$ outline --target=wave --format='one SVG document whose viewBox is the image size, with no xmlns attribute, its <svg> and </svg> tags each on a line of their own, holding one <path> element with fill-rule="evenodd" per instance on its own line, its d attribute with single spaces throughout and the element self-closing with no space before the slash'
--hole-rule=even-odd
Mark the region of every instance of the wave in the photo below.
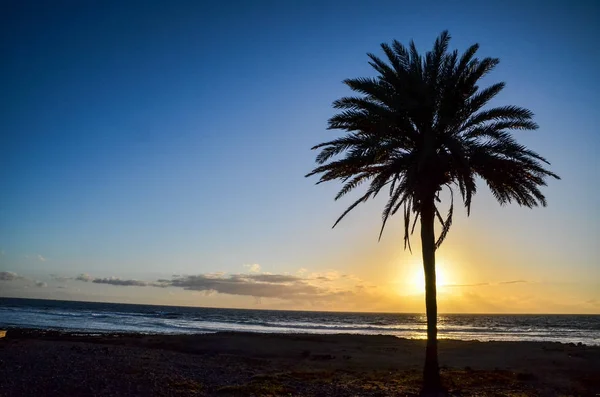
<svg viewBox="0 0 600 397">
<path fill-rule="evenodd" d="M 411 323 L 390 324 L 386 321 L 371 322 L 359 324 L 346 324 L 337 322 L 332 324 L 310 322 L 306 321 L 262 321 L 234 318 L 224 318 L 220 315 L 216 318 L 196 317 L 187 318 L 184 314 L 173 312 L 136 313 L 132 312 L 95 312 L 83 311 L 37 310 L 20 311 L 20 316 L 34 315 L 46 317 L 50 322 L 53 317 L 66 318 L 113 321 L 115 326 L 122 322 L 141 325 L 151 325 L 156 327 L 167 328 L 171 327 L 180 328 L 218 330 L 266 328 L 297 330 L 312 330 L 351 331 L 355 332 L 360 331 L 390 333 L 406 333 L 423 332 L 427 329 L 425 324 Z M 503 326 L 485 327 L 470 325 L 443 325 L 438 327 L 440 333 L 450 333 L 491 334 L 502 333 L 506 334 L 515 333 L 529 333 L 544 334 L 556 332 L 565 333 L 580 331 L 574 328 L 550 327 L 527 327 Z M 178 324 L 168 320 L 180 320 Z"/>
<path fill-rule="evenodd" d="M 186 333 L 203 333 L 225 331 L 237 331 L 275 333 L 302 333 L 325 334 L 337 333 L 360 334 L 382 334 L 410 338 L 424 338 L 426 334 L 426 324 L 424 315 L 406 314 L 332 313 L 316 312 L 282 312 L 274 311 L 164 307 L 137 305 L 72 302 L 56 302 L 50 305 L 47 301 L 21 302 L 4 304 L 8 298 L 0 298 L 0 327 L 26 327 L 52 329 L 65 329 L 81 332 L 129 332 L 177 334 Z M 540 340 L 596 344 L 600 344 L 600 316 L 508 315 L 461 315 L 440 315 L 438 329 L 439 337 L 468 340 Z"/>
</svg>

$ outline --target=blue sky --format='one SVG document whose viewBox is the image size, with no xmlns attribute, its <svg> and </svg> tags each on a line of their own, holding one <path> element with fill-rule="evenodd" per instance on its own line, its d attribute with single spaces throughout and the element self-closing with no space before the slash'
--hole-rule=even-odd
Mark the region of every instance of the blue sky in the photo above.
<svg viewBox="0 0 600 397">
<path fill-rule="evenodd" d="M 378 51 L 379 43 L 397 39 L 406 43 L 412 38 L 423 52 L 429 49 L 439 32 L 447 28 L 453 36 L 451 47 L 463 50 L 475 41 L 481 44 L 481 55 L 500 57 L 501 63 L 487 81 L 507 81 L 507 87 L 497 102 L 524 106 L 534 111 L 540 130 L 517 135 L 519 140 L 551 160 L 553 170 L 564 178 L 545 189 L 550 207 L 531 211 L 515 207 L 501 208 L 483 187 L 475 200 L 471 218 L 459 217 L 442 251 L 456 284 L 521 280 L 538 284 L 531 310 L 600 311 L 598 252 L 599 222 L 598 170 L 600 81 L 598 77 L 600 8 L 596 2 L 459 2 L 344 1 L 168 2 L 151 1 L 61 2 L 12 2 L 0 18 L 1 72 L 0 165 L 0 270 L 20 275 L 20 282 L 0 282 L 0 295 L 174 303 L 166 291 L 107 285 L 91 294 L 91 283 L 59 282 L 51 274 L 67 278 L 82 275 L 147 280 L 179 274 L 247 274 L 252 264 L 260 264 L 260 273 L 355 277 L 351 291 L 341 284 L 326 288 L 353 294 L 340 307 L 346 307 L 362 297 L 355 287 L 371 285 L 390 291 L 389 279 L 405 280 L 402 269 L 420 258 L 402 251 L 400 218 L 389 230 L 381 243 L 377 243 L 380 202 L 366 204 L 333 231 L 329 227 L 346 205 L 332 201 L 336 186 L 316 186 L 302 176 L 314 165 L 310 147 L 335 135 L 325 129 L 332 101 L 348 92 L 340 82 L 345 78 L 372 75 L 365 53 Z M 190 292 L 177 303 L 245 306 L 244 296 L 192 296 Z M 571 306 L 559 310 L 545 301 L 556 289 Z M 373 307 L 406 308 L 384 293 Z M 27 280 L 43 281 L 46 288 L 28 288 Z M 530 295 L 514 291 L 516 302 Z M 271 305 L 297 306 L 282 301 Z"/>
</svg>

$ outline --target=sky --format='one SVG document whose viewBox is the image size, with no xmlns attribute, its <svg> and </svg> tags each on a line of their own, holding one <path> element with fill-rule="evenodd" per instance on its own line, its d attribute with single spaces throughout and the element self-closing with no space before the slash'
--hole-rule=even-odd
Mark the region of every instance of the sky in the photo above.
<svg viewBox="0 0 600 397">
<path fill-rule="evenodd" d="M 600 79 L 596 70 L 600 60 L 600 3 L 593 1 L 460 1 L 259 1 L 107 1 L 9 1 L 0 15 L 0 259 L 0 296 L 178 305 L 272 309 L 419 312 L 425 311 L 418 230 L 413 237 L 413 253 L 404 250 L 402 218 L 392 220 L 379 243 L 381 199 L 361 205 L 332 231 L 331 226 L 353 197 L 334 202 L 337 184 L 314 186 L 315 179 L 303 178 L 316 164 L 310 147 L 340 134 L 325 128 L 334 112 L 330 103 L 349 92 L 342 83 L 345 78 L 373 76 L 366 53 L 380 53 L 378 44 L 396 39 L 406 44 L 412 39 L 422 52 L 428 51 L 441 31 L 448 29 L 453 38 L 449 47 L 462 51 L 475 42 L 481 44 L 480 55 L 498 57 L 502 61 L 484 83 L 504 81 L 508 84 L 495 102 L 531 108 L 540 130 L 516 133 L 517 140 L 551 160 L 551 169 L 563 178 L 544 189 L 549 206 L 528 210 L 515 205 L 500 207 L 484 185 L 477 191 L 470 217 L 460 209 L 447 239 L 437 253 L 440 312 L 501 313 L 600 313 L 600 202 L 599 173 Z"/>
</svg>

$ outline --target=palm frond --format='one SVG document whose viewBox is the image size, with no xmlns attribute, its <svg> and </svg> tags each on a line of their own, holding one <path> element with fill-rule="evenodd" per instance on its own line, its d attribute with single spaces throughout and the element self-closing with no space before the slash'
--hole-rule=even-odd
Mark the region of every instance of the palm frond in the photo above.
<svg viewBox="0 0 600 397">
<path fill-rule="evenodd" d="M 467 49 L 463 54 L 460 59 L 456 69 L 454 73 L 459 76 L 462 77 L 466 71 L 468 66 L 474 60 L 473 57 L 479 49 L 479 44 L 474 44 Z"/>
<path fill-rule="evenodd" d="M 470 117 L 462 127 L 461 130 L 465 130 L 482 124 L 483 123 L 494 121 L 527 121 L 532 120 L 533 114 L 530 110 L 514 106 L 503 106 L 481 111 L 482 112 L 477 113 Z M 537 128 L 537 126 L 533 129 Z"/>
<path fill-rule="evenodd" d="M 513 202 L 529 207 L 547 204 L 541 189 L 549 178 L 560 178 L 545 168 L 549 161 L 517 142 L 512 132 L 538 129 L 530 110 L 516 106 L 487 107 L 506 85 L 501 82 L 479 89 L 480 80 L 493 70 L 500 60 L 489 57 L 481 59 L 475 57 L 479 47 L 476 43 L 461 54 L 457 51 L 449 51 L 450 35 L 445 30 L 436 40 L 431 50 L 421 55 L 412 40 L 407 47 L 395 40 L 381 45 L 382 56 L 369 53 L 367 59 L 377 76 L 347 79 L 343 81 L 355 95 L 343 97 L 332 103 L 336 113 L 328 120 L 328 129 L 344 131 L 346 135 L 315 145 L 317 166 L 305 176 L 319 175 L 318 183 L 338 180 L 343 184 L 334 199 L 338 200 L 368 182 L 367 190 L 346 209 L 336 221 L 334 227 L 353 209 L 384 191 L 388 196 L 382 214 L 381 237 L 389 219 L 402 209 L 404 221 L 404 246 L 411 251 L 410 238 L 425 205 L 434 204 L 434 217 L 443 226 L 435 244 L 435 250 L 445 241 L 452 224 L 454 209 L 454 188 L 457 187 L 469 215 L 473 197 L 477 193 L 476 176 L 483 178 L 494 196 L 502 204 Z M 450 206 L 444 219 L 433 201 L 443 187 L 450 189 Z"/>
<path fill-rule="evenodd" d="M 452 224 L 453 212 L 453 193 L 452 188 L 449 187 L 451 199 L 450 207 L 445 221 L 441 216 L 436 206 L 435 211 L 436 215 L 442 226 L 441 232 L 435 244 L 435 249 L 439 248 L 446 237 L 449 231 Z"/>
</svg>

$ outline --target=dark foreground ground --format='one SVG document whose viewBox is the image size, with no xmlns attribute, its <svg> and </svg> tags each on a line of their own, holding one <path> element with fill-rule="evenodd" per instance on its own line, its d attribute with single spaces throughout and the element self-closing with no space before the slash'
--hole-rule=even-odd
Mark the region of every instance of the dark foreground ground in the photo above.
<svg viewBox="0 0 600 397">
<path fill-rule="evenodd" d="M 9 330 L 5 338 L 0 339 L 0 396 L 358 396 L 414 396 L 419 390 L 424 352 L 424 341 L 408 340 L 387 336 L 332 335 L 294 335 L 227 333 L 182 336 L 114 335 L 95 336 L 25 330 Z M 444 340 L 439 343 L 443 380 L 453 396 L 600 396 L 600 347 L 528 342 L 469 342 Z"/>
</svg>

